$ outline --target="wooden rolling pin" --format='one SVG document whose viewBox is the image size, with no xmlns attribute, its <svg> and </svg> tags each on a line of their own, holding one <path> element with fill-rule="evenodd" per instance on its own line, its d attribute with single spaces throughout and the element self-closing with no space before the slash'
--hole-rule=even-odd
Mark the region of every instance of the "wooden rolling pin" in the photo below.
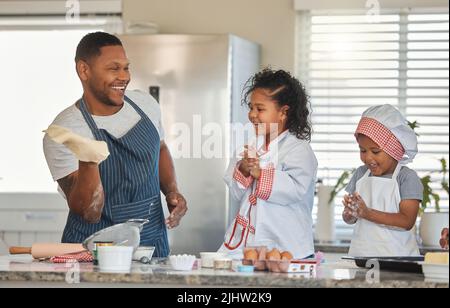
<svg viewBox="0 0 450 308">
<path fill-rule="evenodd" d="M 50 243 L 37 243 L 32 245 L 32 247 L 9 247 L 9 253 L 13 255 L 16 254 L 31 254 L 35 259 L 48 258 L 61 255 L 81 252 L 86 250 L 84 248 L 81 244 L 72 244 Z"/>
</svg>

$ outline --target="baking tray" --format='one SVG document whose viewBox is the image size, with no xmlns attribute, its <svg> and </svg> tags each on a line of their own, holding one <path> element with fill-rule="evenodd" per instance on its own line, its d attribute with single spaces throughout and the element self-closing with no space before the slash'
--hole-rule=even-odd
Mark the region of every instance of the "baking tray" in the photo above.
<svg viewBox="0 0 450 308">
<path fill-rule="evenodd" d="M 422 267 L 420 262 L 424 262 L 424 256 L 402 257 L 350 257 L 346 256 L 341 259 L 348 260 L 353 260 L 357 266 L 362 268 L 366 268 L 367 261 L 372 260 L 377 260 L 380 266 L 380 270 L 383 270 L 399 272 L 418 273 L 422 273 Z"/>
</svg>

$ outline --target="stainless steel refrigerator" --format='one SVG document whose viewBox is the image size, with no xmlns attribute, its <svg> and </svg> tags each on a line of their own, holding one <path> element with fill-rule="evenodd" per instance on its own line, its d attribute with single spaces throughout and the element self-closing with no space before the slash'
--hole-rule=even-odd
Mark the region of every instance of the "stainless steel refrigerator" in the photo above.
<svg viewBox="0 0 450 308">
<path fill-rule="evenodd" d="M 220 247 L 227 226 L 237 211 L 237 204 L 231 203 L 223 177 L 230 154 L 235 150 L 231 130 L 226 128 L 228 123 L 247 123 L 247 110 L 241 103 L 241 95 L 245 81 L 260 69 L 260 45 L 232 35 L 159 35 L 120 35 L 131 64 L 132 81 L 128 89 L 138 89 L 149 92 L 159 101 L 162 112 L 162 120 L 165 131 L 165 140 L 176 157 L 174 161 L 180 190 L 187 199 L 189 210 L 179 227 L 169 231 L 169 238 L 172 254 L 184 253 L 197 254 L 202 251 L 215 251 Z M 207 129 L 208 125 L 213 128 L 221 127 L 222 156 L 211 158 L 202 151 L 214 131 L 205 131 L 199 138 L 198 129 Z M 182 139 L 189 142 L 181 149 L 176 147 L 180 145 Z M 181 132 L 183 127 L 185 132 L 181 137 Z"/>
</svg>

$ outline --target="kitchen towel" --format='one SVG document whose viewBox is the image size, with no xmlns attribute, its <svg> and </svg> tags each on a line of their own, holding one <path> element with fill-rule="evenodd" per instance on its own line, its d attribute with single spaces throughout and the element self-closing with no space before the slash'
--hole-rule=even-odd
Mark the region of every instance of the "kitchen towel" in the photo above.
<svg viewBox="0 0 450 308">
<path fill-rule="evenodd" d="M 79 262 L 93 262 L 94 259 L 91 253 L 87 251 L 82 252 L 73 254 L 67 254 L 50 258 L 51 263 L 67 263 L 76 261 Z"/>
</svg>

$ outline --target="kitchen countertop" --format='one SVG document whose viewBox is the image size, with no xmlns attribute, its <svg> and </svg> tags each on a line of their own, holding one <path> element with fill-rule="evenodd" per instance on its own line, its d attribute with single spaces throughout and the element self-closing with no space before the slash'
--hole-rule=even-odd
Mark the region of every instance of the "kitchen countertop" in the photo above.
<svg viewBox="0 0 450 308">
<path fill-rule="evenodd" d="M 369 270 L 356 267 L 352 261 L 344 261 L 337 255 L 325 254 L 325 263 L 321 264 L 314 275 L 306 274 L 291 274 L 262 272 L 246 273 L 208 269 L 197 269 L 187 272 L 180 272 L 172 270 L 164 261 L 159 264 L 146 265 L 134 262 L 130 273 L 101 273 L 98 268 L 89 263 L 79 264 L 79 284 L 78 279 L 77 268 L 70 265 L 33 261 L 30 256 L 6 256 L 0 257 L 0 287 L 33 286 L 91 287 L 96 286 L 105 287 L 122 286 L 167 287 L 305 287 L 317 287 L 321 288 L 336 287 L 425 287 L 433 288 L 440 287 L 449 288 L 449 283 L 425 281 L 423 274 L 401 273 L 381 271 L 379 282 L 372 284 L 365 279 Z"/>
</svg>

